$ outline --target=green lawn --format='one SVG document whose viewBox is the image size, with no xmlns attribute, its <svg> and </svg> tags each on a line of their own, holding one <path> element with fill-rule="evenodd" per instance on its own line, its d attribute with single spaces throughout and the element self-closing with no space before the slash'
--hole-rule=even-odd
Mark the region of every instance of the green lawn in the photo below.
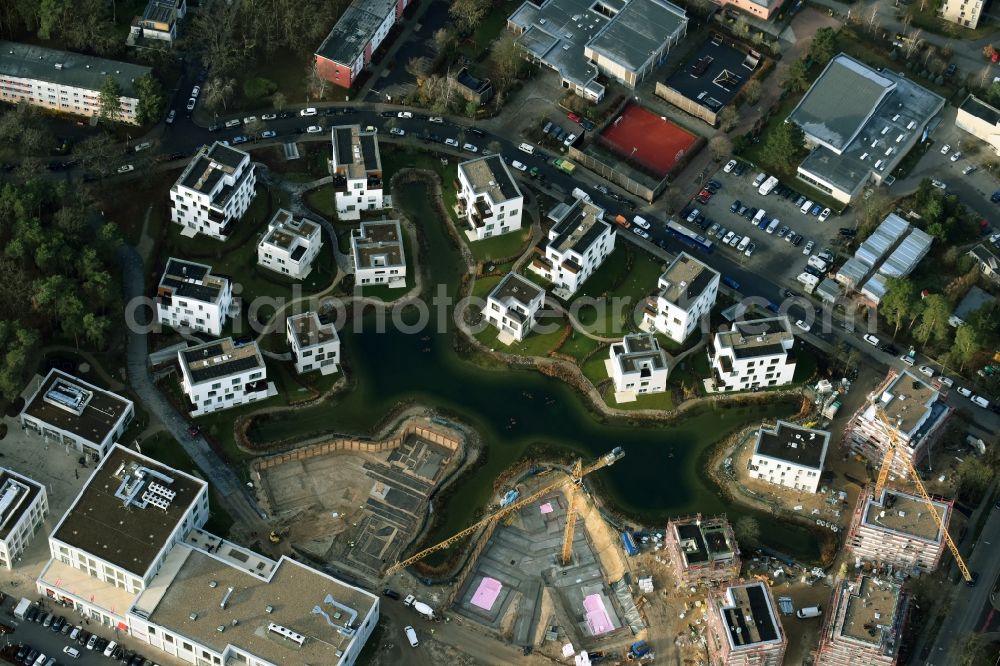
<svg viewBox="0 0 1000 666">
<path fill-rule="evenodd" d="M 582 362 L 585 358 L 603 344 L 586 336 L 574 331 L 566 341 L 557 351 L 564 354 L 574 357 L 578 363 Z M 604 358 L 605 354 L 597 354 L 597 356 Z"/>
<path fill-rule="evenodd" d="M 484 300 L 489 293 L 503 278 L 501 276 L 488 276 L 481 278 L 477 278 L 471 295 L 475 297 L 484 298 Z"/>
<path fill-rule="evenodd" d="M 671 410 L 675 407 L 672 392 L 669 386 L 667 391 L 659 393 L 640 395 L 633 401 L 620 403 L 615 400 L 614 393 L 614 386 L 611 382 L 605 389 L 603 397 L 608 406 L 625 411 L 631 411 L 648 409 L 655 410 Z"/>
<path fill-rule="evenodd" d="M 595 386 L 605 380 L 609 379 L 605 364 L 605 360 L 607 360 L 607 355 L 603 354 L 597 354 L 589 359 L 583 364 L 582 369 L 584 376 L 592 382 Z"/>
<path fill-rule="evenodd" d="M 577 316 L 581 323 L 598 335 L 615 335 L 623 333 L 627 329 L 629 315 L 642 298 L 656 287 L 657 280 L 664 267 L 663 263 L 655 256 L 628 243 L 618 245 L 597 271 L 585 282 L 574 301 L 579 308 Z M 583 306 L 576 301 L 581 297 L 588 297 L 601 300 L 598 306 Z"/>
<path fill-rule="evenodd" d="M 508 346 L 501 343 L 497 340 L 499 332 L 494 326 L 489 325 L 482 331 L 475 336 L 482 344 L 496 351 L 527 356 L 543 357 L 555 350 L 563 333 L 565 324 L 562 317 L 551 319 L 543 319 L 540 323 L 547 324 L 564 322 L 564 327 L 555 327 L 554 331 L 543 334 L 533 332 L 523 341 L 514 343 Z"/>
<path fill-rule="evenodd" d="M 508 17 L 522 4 L 522 0 L 501 0 L 500 2 L 496 2 L 489 12 L 479 23 L 471 36 L 460 43 L 459 52 L 473 60 L 477 60 L 480 54 L 494 43 L 506 25 Z"/>
<path fill-rule="evenodd" d="M 318 188 L 311 190 L 304 195 L 305 203 L 315 212 L 322 215 L 332 222 L 336 220 L 336 212 L 335 191 L 333 185 L 325 185 Z"/>
<path fill-rule="evenodd" d="M 521 230 L 478 241 L 467 241 L 475 259 L 484 262 L 493 259 L 505 259 L 522 253 L 530 236 L 530 228 L 524 226 Z M 459 232 L 465 237 L 464 231 Z"/>
</svg>

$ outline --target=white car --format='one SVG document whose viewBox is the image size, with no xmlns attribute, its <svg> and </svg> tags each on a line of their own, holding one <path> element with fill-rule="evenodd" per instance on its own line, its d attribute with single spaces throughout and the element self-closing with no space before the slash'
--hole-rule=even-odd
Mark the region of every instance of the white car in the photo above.
<svg viewBox="0 0 1000 666">
<path fill-rule="evenodd" d="M 962 153 L 959 151 L 957 151 L 951 155 L 950 160 L 951 162 L 955 162 L 959 160 L 962 156 Z"/>
<path fill-rule="evenodd" d="M 954 386 L 954 380 L 948 377 L 942 375 L 938 377 L 936 381 L 939 385 L 946 386 L 950 388 Z"/>
<path fill-rule="evenodd" d="M 266 139 L 273 138 L 277 136 L 277 132 L 274 130 L 267 130 L 261 133 L 261 138 Z"/>
<path fill-rule="evenodd" d="M 442 124 L 444 121 L 442 117 L 433 116 L 428 118 L 428 122 L 440 124 Z"/>
<path fill-rule="evenodd" d="M 135 145 L 134 148 L 134 152 L 141 152 L 150 148 L 153 145 L 149 142 L 143 142 Z"/>
<path fill-rule="evenodd" d="M 166 118 L 165 121 L 166 124 L 171 124 L 173 123 L 176 116 L 176 111 L 173 109 L 171 109 Z"/>
<path fill-rule="evenodd" d="M 918 371 L 928 377 L 933 377 L 935 373 L 933 369 L 925 365 L 921 365 L 923 366 L 919 366 Z"/>
<path fill-rule="evenodd" d="M 723 171 L 726 173 L 731 173 L 734 168 L 735 168 L 737 164 L 736 160 L 730 160 L 724 167 Z"/>
<path fill-rule="evenodd" d="M 830 208 L 825 208 L 820 214 L 818 218 L 819 222 L 825 222 L 829 217 L 832 212 Z"/>
<path fill-rule="evenodd" d="M 970 397 L 970 401 L 984 409 L 989 408 L 990 404 L 988 400 L 983 397 L 978 395 L 973 395 L 975 396 Z"/>
<path fill-rule="evenodd" d="M 413 116 L 412 112 L 406 111 L 401 111 L 397 113 L 397 117 L 400 118 L 407 119 L 411 119 L 414 117 Z"/>
<path fill-rule="evenodd" d="M 520 162 L 521 161 L 514 160 L 511 164 L 514 168 L 522 172 L 527 171 L 527 169 L 526 165 Z"/>
<path fill-rule="evenodd" d="M 248 125 L 257 120 L 257 116 L 247 116 L 249 117 L 244 117 L 242 121 L 244 125 Z"/>
<path fill-rule="evenodd" d="M 403 129 L 394 127 L 389 129 L 389 133 L 393 135 L 399 136 L 403 136 L 405 135 L 405 131 Z"/>
<path fill-rule="evenodd" d="M 306 128 L 306 133 L 318 133 L 322 132 L 322 127 L 317 125 L 311 125 Z"/>
<path fill-rule="evenodd" d="M 130 164 L 125 164 L 127 165 L 123 165 L 117 169 L 117 173 L 121 174 L 130 172 L 134 171 L 134 166 Z"/>
<path fill-rule="evenodd" d="M 275 113 L 269 113 L 265 114 L 262 114 L 260 118 L 264 121 L 268 121 L 277 119 L 277 114 Z"/>
<path fill-rule="evenodd" d="M 700 214 L 699 209 L 695 208 L 689 214 L 685 220 L 689 223 L 693 223 L 697 219 Z"/>
<path fill-rule="evenodd" d="M 311 107 L 300 110 L 299 114 L 301 117 L 312 116 L 317 115 L 317 109 Z"/>
<path fill-rule="evenodd" d="M 753 253 L 756 248 L 756 244 L 752 242 L 747 246 L 747 247 L 744 253 L 745 257 L 750 257 Z"/>
<path fill-rule="evenodd" d="M 734 231 L 729 231 L 725 236 L 722 241 L 723 244 L 727 244 L 728 245 L 735 235 Z"/>
<path fill-rule="evenodd" d="M 563 142 L 566 147 L 570 147 L 575 143 L 577 139 L 577 135 L 570 133 Z"/>
<path fill-rule="evenodd" d="M 242 122 L 238 119 L 234 119 L 225 122 L 224 127 L 228 129 L 231 128 L 239 126 Z"/>
<path fill-rule="evenodd" d="M 811 331 L 811 326 L 803 320 L 797 320 L 794 325 L 801 330 L 807 333 Z"/>
<path fill-rule="evenodd" d="M 446 138 L 445 140 L 445 144 L 452 147 L 458 147 L 459 145 L 458 141 L 456 139 L 452 138 Z"/>
<path fill-rule="evenodd" d="M 192 88 L 191 95 L 191 97 L 196 98 L 199 96 L 200 92 L 200 86 L 196 85 Z"/>
<path fill-rule="evenodd" d="M 910 367 L 913 367 L 915 363 L 913 359 L 908 355 L 904 355 L 899 358 L 903 363 Z"/>
<path fill-rule="evenodd" d="M 814 241 L 809 240 L 806 244 L 803 250 L 803 255 L 809 256 L 811 253 L 814 246 Z"/>
<path fill-rule="evenodd" d="M 192 97 L 187 101 L 186 108 L 188 111 L 192 111 L 195 107 L 196 103 L 196 99 Z"/>
<path fill-rule="evenodd" d="M 879 344 L 879 339 L 873 335 L 869 334 L 865 334 L 863 337 L 866 342 L 872 345 L 877 347 Z"/>
<path fill-rule="evenodd" d="M 944 144 L 939 152 L 943 155 L 947 155 L 951 148 L 949 144 Z"/>
<path fill-rule="evenodd" d="M 931 182 L 932 186 L 938 189 L 944 190 L 948 187 L 947 186 L 944 182 L 934 179 Z"/>
<path fill-rule="evenodd" d="M 479 153 L 479 148 L 471 143 L 466 143 L 462 145 L 462 149 L 468 152 L 475 153 Z"/>
<path fill-rule="evenodd" d="M 635 234 L 647 240 L 649 239 L 649 234 L 645 231 L 637 227 L 633 227 L 632 230 Z"/>
<path fill-rule="evenodd" d="M 972 397 L 972 392 L 970 389 L 963 387 L 959 387 L 955 390 L 961 395 L 965 397 Z"/>
</svg>

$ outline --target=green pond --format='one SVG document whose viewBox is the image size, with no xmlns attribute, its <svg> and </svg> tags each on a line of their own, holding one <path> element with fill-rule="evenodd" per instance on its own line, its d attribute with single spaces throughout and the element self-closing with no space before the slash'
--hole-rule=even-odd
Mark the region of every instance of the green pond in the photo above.
<svg viewBox="0 0 1000 666">
<path fill-rule="evenodd" d="M 666 426 L 633 420 L 602 420 L 588 409 L 583 398 L 564 383 L 530 370 L 486 369 L 460 358 L 453 348 L 454 324 L 442 332 L 433 326 L 412 335 L 389 325 L 383 333 L 374 332 L 376 318 L 368 313 L 363 331 L 357 333 L 353 322 L 341 331 L 342 349 L 355 379 L 354 389 L 335 400 L 295 412 L 290 418 L 261 422 L 254 428 L 254 437 L 264 441 L 333 428 L 344 433 L 368 431 L 403 401 L 432 407 L 477 429 L 486 445 L 486 462 L 457 481 L 444 506 L 433 507 L 440 517 L 431 539 L 443 538 L 468 525 L 474 514 L 490 500 L 494 479 L 534 443 L 553 450 L 570 450 L 590 459 L 621 445 L 627 455 L 613 466 L 595 474 L 593 479 L 613 508 L 654 526 L 661 525 L 668 517 L 699 512 L 708 515 L 725 512 L 733 519 L 747 513 L 727 504 L 703 476 L 704 457 L 711 446 L 743 424 L 790 414 L 796 407 L 788 403 L 749 407 L 701 407 Z M 430 205 L 425 184 L 407 184 L 397 194 L 396 205 L 407 212 L 423 233 L 425 272 L 434 291 L 440 283 L 454 296 L 462 267 L 459 254 Z M 766 544 L 800 558 L 813 559 L 818 556 L 817 544 L 807 530 L 769 522 L 769 515 L 757 514 Z M 412 311 L 401 318 L 406 323 L 414 318 Z"/>
</svg>

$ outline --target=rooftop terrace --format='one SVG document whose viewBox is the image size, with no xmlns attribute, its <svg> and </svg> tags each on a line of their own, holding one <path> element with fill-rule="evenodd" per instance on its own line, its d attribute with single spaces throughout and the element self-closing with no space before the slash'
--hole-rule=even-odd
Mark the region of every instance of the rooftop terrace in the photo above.
<svg viewBox="0 0 1000 666">
<path fill-rule="evenodd" d="M 322 344 L 337 339 L 338 335 L 333 324 L 322 325 L 317 314 L 314 310 L 289 317 L 287 323 L 296 341 L 297 346 L 301 349 Z"/>
<path fill-rule="evenodd" d="M 40 385 L 38 390 L 25 406 L 22 412 L 44 423 L 72 434 L 96 445 L 100 445 L 116 429 L 132 408 L 132 402 L 113 393 L 104 390 L 57 369 L 52 369 Z"/>
<path fill-rule="evenodd" d="M 841 634 L 852 639 L 886 649 L 886 654 L 894 654 L 899 638 L 895 633 L 897 621 L 902 620 L 896 615 L 901 602 L 899 585 L 887 579 L 879 579 L 863 576 L 860 581 L 844 582 L 840 594 L 845 597 L 847 606 L 840 629 Z"/>
<path fill-rule="evenodd" d="M 256 368 L 264 368 L 264 363 L 255 342 L 237 346 L 230 337 L 187 348 L 179 353 L 194 383 L 197 384 L 240 373 Z"/>
<path fill-rule="evenodd" d="M 920 497 L 887 488 L 883 490 L 882 496 L 877 500 L 869 496 L 865 501 L 863 524 L 870 528 L 903 534 L 933 543 L 941 543 L 942 536 L 927 506 Z M 949 522 L 951 509 L 950 504 L 937 500 L 933 504 L 945 527 Z"/>
<path fill-rule="evenodd" d="M 670 264 L 659 279 L 660 289 L 657 296 L 676 306 L 685 309 L 707 289 L 711 283 L 719 274 L 715 271 L 686 253 L 681 252 Z"/>
<path fill-rule="evenodd" d="M 775 429 L 762 428 L 758 430 L 755 454 L 820 470 L 822 469 L 830 438 L 830 432 L 802 427 L 784 421 L 778 421 Z"/>
</svg>

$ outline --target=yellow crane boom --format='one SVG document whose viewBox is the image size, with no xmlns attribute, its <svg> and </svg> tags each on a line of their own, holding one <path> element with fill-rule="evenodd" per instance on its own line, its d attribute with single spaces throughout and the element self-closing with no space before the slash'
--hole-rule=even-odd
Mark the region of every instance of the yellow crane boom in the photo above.
<svg viewBox="0 0 1000 666">
<path fill-rule="evenodd" d="M 931 498 L 911 461 L 905 458 L 900 457 L 907 468 L 909 474 L 928 508 L 937 528 L 953 556 L 964 579 L 968 584 L 973 581 L 972 575 L 937 511 L 936 507 Z M 883 458 L 876 484 L 874 498 L 878 499 L 885 488 L 895 454 L 899 444 L 899 439 L 895 428 L 882 408 L 876 405 L 875 410 L 876 416 L 885 429 L 889 439 L 890 445 Z"/>
<path fill-rule="evenodd" d="M 571 474 L 572 485 L 568 494 L 568 504 L 565 529 L 560 561 L 565 566 L 570 563 L 572 555 L 572 545 L 574 534 L 577 515 L 577 499 L 579 492 L 579 487 L 582 481 L 582 460 L 577 459 Z"/>
<path fill-rule="evenodd" d="M 613 464 L 625 456 L 622 447 L 617 447 L 610 452 L 604 455 L 584 468 L 580 460 L 575 464 L 572 476 L 562 478 L 545 486 L 534 493 L 492 513 L 441 542 L 425 549 L 406 559 L 396 562 L 388 568 L 385 575 L 387 577 L 421 560 L 431 554 L 447 548 L 481 528 L 537 500 L 568 482 L 576 482 L 591 473 Z"/>
</svg>

